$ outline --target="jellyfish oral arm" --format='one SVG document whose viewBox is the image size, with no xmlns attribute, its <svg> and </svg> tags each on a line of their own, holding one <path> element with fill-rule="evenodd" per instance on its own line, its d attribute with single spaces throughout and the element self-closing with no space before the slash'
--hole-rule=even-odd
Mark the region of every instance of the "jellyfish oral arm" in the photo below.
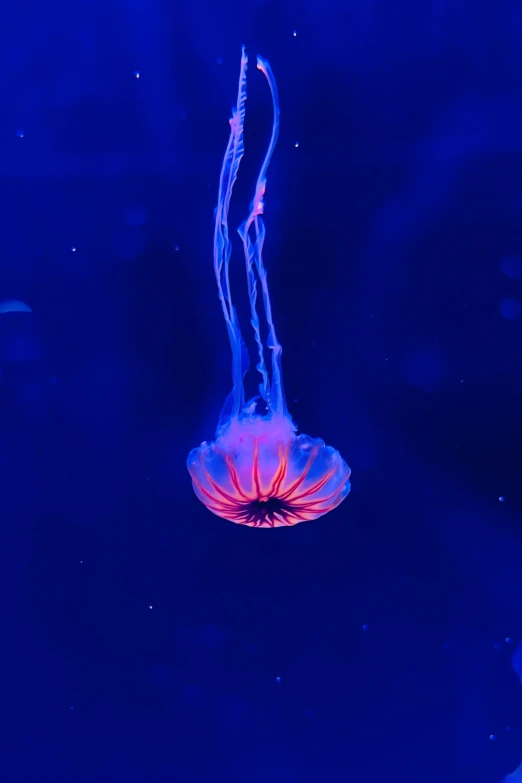
<svg viewBox="0 0 522 783">
<path fill-rule="evenodd" d="M 233 381 L 232 402 L 230 416 L 237 416 L 244 403 L 243 376 L 248 368 L 247 355 L 240 329 L 236 311 L 233 305 L 230 285 L 229 268 L 232 246 L 229 236 L 228 223 L 228 213 L 233 187 L 237 177 L 241 160 L 244 153 L 244 137 L 243 133 L 246 95 L 246 75 L 248 60 L 244 47 L 242 53 L 237 102 L 230 120 L 230 134 L 223 161 L 219 182 L 218 201 L 215 213 L 214 248 L 214 268 L 219 297 L 222 307 L 232 352 L 232 373 Z"/>
<path fill-rule="evenodd" d="M 277 85 L 269 64 L 263 58 L 258 57 L 257 66 L 267 79 L 271 92 L 273 107 L 273 122 L 270 142 L 256 182 L 254 198 L 251 204 L 250 213 L 238 230 L 243 243 L 245 257 L 248 288 L 251 311 L 251 321 L 258 350 L 259 359 L 257 368 L 262 378 L 259 391 L 269 410 L 277 415 L 288 416 L 284 394 L 282 375 L 282 348 L 277 339 L 271 306 L 266 269 L 263 262 L 262 253 L 265 235 L 265 229 L 262 217 L 264 210 L 264 197 L 266 190 L 268 168 L 278 139 L 280 110 Z M 264 357 L 264 351 L 260 333 L 260 325 L 257 310 L 257 288 L 256 273 L 261 285 L 265 315 L 268 327 L 267 347 L 272 351 L 272 380 L 270 384 Z M 250 230 L 253 229 L 254 239 L 250 238 Z"/>
</svg>

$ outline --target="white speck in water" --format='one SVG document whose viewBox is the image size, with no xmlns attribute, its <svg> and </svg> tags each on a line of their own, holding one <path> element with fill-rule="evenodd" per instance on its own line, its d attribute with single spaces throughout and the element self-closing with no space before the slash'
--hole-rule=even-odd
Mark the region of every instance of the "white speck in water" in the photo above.
<svg viewBox="0 0 522 783">
<path fill-rule="evenodd" d="M 72 246 L 71 249 L 72 252 L 76 252 L 76 249 L 78 249 L 74 246 Z"/>
<path fill-rule="evenodd" d="M 299 147 L 299 142 L 295 142 L 294 147 L 297 148 Z"/>
<path fill-rule="evenodd" d="M 297 36 L 297 32 L 295 29 L 293 32 L 293 37 L 296 37 Z"/>
</svg>

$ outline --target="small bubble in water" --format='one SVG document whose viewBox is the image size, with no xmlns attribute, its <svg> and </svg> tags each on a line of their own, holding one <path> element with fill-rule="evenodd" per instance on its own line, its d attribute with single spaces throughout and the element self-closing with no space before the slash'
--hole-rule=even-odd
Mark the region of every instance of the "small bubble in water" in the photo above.
<svg viewBox="0 0 522 783">
<path fill-rule="evenodd" d="M 507 297 L 501 301 L 500 306 L 500 310 L 501 314 L 505 319 L 510 320 L 516 320 L 520 317 L 522 309 L 520 303 L 517 299 L 511 297 Z"/>
<path fill-rule="evenodd" d="M 24 138 L 24 131 L 21 129 L 17 129 L 16 133 L 17 137 L 21 139 Z"/>
<path fill-rule="evenodd" d="M 489 737 L 490 741 L 496 741 L 496 736 L 492 734 Z"/>
<path fill-rule="evenodd" d="M 509 278 L 513 280 L 518 280 L 522 277 L 521 270 L 521 261 L 520 257 L 512 255 L 513 256 L 508 256 L 502 259 L 500 266 L 503 273 Z"/>
<path fill-rule="evenodd" d="M 281 677 L 277 676 L 275 679 L 277 683 L 281 683 Z"/>
<path fill-rule="evenodd" d="M 499 496 L 499 498 L 498 498 L 500 502 L 504 502 L 505 501 L 505 497 L 503 496 Z"/>
</svg>

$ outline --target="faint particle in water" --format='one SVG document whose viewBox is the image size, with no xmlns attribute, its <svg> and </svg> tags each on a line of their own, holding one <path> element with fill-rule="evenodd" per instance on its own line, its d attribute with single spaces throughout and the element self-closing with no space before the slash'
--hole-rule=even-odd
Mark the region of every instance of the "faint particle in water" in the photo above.
<svg viewBox="0 0 522 783">
<path fill-rule="evenodd" d="M 177 253 L 180 249 L 180 246 L 179 245 L 175 245 L 174 248 L 174 249 Z"/>
<path fill-rule="evenodd" d="M 85 562 L 82 560 L 80 560 L 79 563 L 82 564 Z"/>
<path fill-rule="evenodd" d="M 506 637 L 505 639 L 505 643 L 508 644 L 510 644 L 512 640 L 511 639 L 510 637 Z"/>
<path fill-rule="evenodd" d="M 293 37 L 296 37 L 297 35 L 297 31 L 295 30 L 293 30 Z"/>
<path fill-rule="evenodd" d="M 497 651 L 501 650 L 501 644 L 499 643 L 495 643 L 494 645 L 494 649 Z"/>
<path fill-rule="evenodd" d="M 501 502 L 504 502 L 505 501 L 505 497 L 503 496 L 499 496 L 498 500 Z"/>
<path fill-rule="evenodd" d="M 500 265 L 501 270 L 507 278 L 514 280 L 520 280 L 521 276 L 521 261 L 520 257 L 512 255 L 508 255 L 501 260 Z"/>
<path fill-rule="evenodd" d="M 276 683 L 280 684 L 281 682 L 281 677 L 279 676 L 278 675 L 275 679 Z"/>
<path fill-rule="evenodd" d="M 362 626 L 362 630 L 366 632 L 367 631 L 368 631 L 369 626 L 367 624 L 363 624 Z"/>
<path fill-rule="evenodd" d="M 218 56 L 216 59 L 216 63 L 219 65 L 221 65 L 223 62 L 223 58 L 222 56 Z"/>
<path fill-rule="evenodd" d="M 18 138 L 23 139 L 25 134 L 24 135 L 24 130 L 19 128 L 19 129 L 16 130 L 16 134 Z"/>
<path fill-rule="evenodd" d="M 521 312 L 521 307 L 520 302 L 516 299 L 512 297 L 507 297 L 502 300 L 500 304 L 500 311 L 503 317 L 508 320 L 516 320 L 520 318 Z"/>
<path fill-rule="evenodd" d="M 32 313 L 32 309 L 26 304 L 20 300 L 5 300 L 0 302 L 0 314 L 10 313 L 15 312 L 19 312 Z"/>
<path fill-rule="evenodd" d="M 134 77 L 137 79 L 141 78 L 140 77 L 140 72 L 137 70 L 136 69 L 133 73 Z"/>
<path fill-rule="evenodd" d="M 141 204 L 135 204 L 126 208 L 124 214 L 124 219 L 127 224 L 131 226 L 138 226 L 143 225 L 147 221 L 148 217 L 148 213 L 146 208 Z"/>
<path fill-rule="evenodd" d="M 294 145 L 295 148 L 298 148 L 299 146 L 299 142 L 295 142 Z"/>
<path fill-rule="evenodd" d="M 152 605 L 148 605 L 148 609 L 151 610 L 153 609 L 153 606 Z"/>
<path fill-rule="evenodd" d="M 496 736 L 493 734 L 492 733 L 489 737 L 490 741 L 496 741 Z"/>
<path fill-rule="evenodd" d="M 71 252 L 76 252 L 77 249 L 76 246 L 72 246 L 71 248 Z"/>
</svg>

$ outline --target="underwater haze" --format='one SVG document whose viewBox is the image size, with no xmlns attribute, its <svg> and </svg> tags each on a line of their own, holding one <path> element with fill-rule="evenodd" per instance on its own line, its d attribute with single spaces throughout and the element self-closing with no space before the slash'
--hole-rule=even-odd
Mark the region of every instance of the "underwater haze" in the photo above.
<svg viewBox="0 0 522 783">
<path fill-rule="evenodd" d="M 470 0 L 250 0 L 213 3 L 208 0 L 76 0 L 70 3 L 30 1 L 5 7 L 0 28 L 0 509 L 0 661 L 0 780 L 4 783 L 396 783 L 521 783 L 521 493 L 520 4 L 514 0 L 481 3 Z M 261 313 L 263 269 L 267 274 L 275 334 L 263 320 L 258 331 L 268 367 L 281 346 L 286 406 L 275 381 L 259 390 L 269 419 L 256 418 L 258 342 L 248 299 L 255 278 Z M 245 452 L 240 410 L 274 448 L 261 453 L 271 485 L 254 497 L 235 479 L 257 479 L 258 451 Z M 215 259 L 221 260 L 224 209 L 232 248 L 229 264 L 234 312 L 218 296 Z M 228 138 L 244 153 L 229 207 L 218 190 Z M 237 229 L 245 220 L 258 233 L 264 220 L 263 268 L 253 236 L 250 279 Z M 274 83 L 279 103 L 279 136 L 262 189 L 255 186 L 277 117 Z M 322 454 L 306 503 L 295 489 L 312 480 L 306 453 Z M 249 57 L 245 102 L 237 101 L 243 45 Z M 250 353 L 244 391 L 226 403 Z M 303 471 L 292 486 L 274 498 L 289 470 Z M 299 429 L 272 428 L 275 409 Z M 317 495 L 331 478 L 337 468 L 334 490 Z"/>
</svg>

